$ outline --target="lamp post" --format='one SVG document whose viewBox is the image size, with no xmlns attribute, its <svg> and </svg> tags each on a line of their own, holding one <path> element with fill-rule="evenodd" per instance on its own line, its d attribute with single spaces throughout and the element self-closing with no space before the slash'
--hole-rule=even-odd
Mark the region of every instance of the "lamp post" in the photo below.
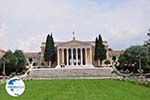
<svg viewBox="0 0 150 100">
<path fill-rule="evenodd" d="M 150 28 L 149 31 L 147 34 L 149 37 L 148 41 L 150 41 Z"/>
<path fill-rule="evenodd" d="M 149 28 L 149 33 L 146 34 L 149 36 L 150 36 L 150 30 Z"/>
<path fill-rule="evenodd" d="M 147 34 L 150 38 L 150 33 L 148 33 Z"/>
<path fill-rule="evenodd" d="M 138 60 L 139 67 L 138 71 L 141 75 L 143 72 L 141 64 L 141 58 L 140 57 L 142 56 L 138 55 L 137 54 Z"/>
<path fill-rule="evenodd" d="M 142 69 L 141 66 L 141 60 L 139 55 L 139 69 L 141 70 Z"/>
<path fill-rule="evenodd" d="M 5 58 L 4 56 L 3 63 L 3 75 L 6 75 L 5 70 Z"/>
</svg>

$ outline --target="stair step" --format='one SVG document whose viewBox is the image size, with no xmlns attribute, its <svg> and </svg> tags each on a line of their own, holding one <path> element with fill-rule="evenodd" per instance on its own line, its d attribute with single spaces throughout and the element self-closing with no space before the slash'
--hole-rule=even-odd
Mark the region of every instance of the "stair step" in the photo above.
<svg viewBox="0 0 150 100">
<path fill-rule="evenodd" d="M 84 68 L 80 69 L 68 69 L 62 68 L 58 69 L 46 68 L 42 68 L 40 69 L 35 69 L 29 74 L 28 78 L 59 78 L 63 77 L 61 78 L 66 77 L 113 77 L 116 75 L 112 73 L 112 68 L 94 68 L 82 69 Z"/>
</svg>

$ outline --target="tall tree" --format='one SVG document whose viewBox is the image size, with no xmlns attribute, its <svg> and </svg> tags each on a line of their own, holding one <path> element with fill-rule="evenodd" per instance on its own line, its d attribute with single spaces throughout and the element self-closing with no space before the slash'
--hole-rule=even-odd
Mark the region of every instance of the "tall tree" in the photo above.
<svg viewBox="0 0 150 100">
<path fill-rule="evenodd" d="M 55 51 L 56 53 L 55 49 L 54 42 L 52 34 L 50 35 L 48 34 L 46 41 L 45 51 L 44 54 L 44 58 L 46 62 L 47 62 L 49 67 L 51 67 L 53 62 L 54 62 L 56 57 L 56 54 Z"/>
<path fill-rule="evenodd" d="M 147 32 L 148 40 L 145 41 L 144 46 L 147 50 L 148 52 L 148 64 L 150 67 L 150 28 L 148 34 Z"/>
<path fill-rule="evenodd" d="M 50 60 L 52 63 L 52 65 L 54 61 L 55 63 L 56 59 L 56 50 L 54 40 L 52 34 L 51 35 L 51 40 L 52 44 L 51 47 L 51 53 Z"/>
<path fill-rule="evenodd" d="M 94 60 L 97 61 L 98 59 L 97 53 L 98 54 L 97 48 L 98 40 L 96 36 L 95 43 L 95 51 Z"/>
<path fill-rule="evenodd" d="M 21 72 L 25 67 L 27 63 L 26 59 L 22 51 L 20 50 L 16 50 L 13 55 L 17 58 L 18 64 L 17 62 L 17 67 L 16 72 Z"/>
<path fill-rule="evenodd" d="M 102 65 L 102 62 L 105 58 L 106 60 L 106 50 L 104 45 L 103 42 L 101 35 L 99 33 L 98 39 L 96 39 L 96 40 L 95 44 L 96 42 L 95 47 L 96 45 L 95 49 L 96 53 L 95 51 L 95 60 L 97 60 L 99 65 Z"/>
<path fill-rule="evenodd" d="M 147 34 L 148 38 L 149 36 L 148 40 L 145 41 L 144 46 L 145 47 L 147 48 L 150 53 L 150 29 L 149 32 Z"/>
</svg>

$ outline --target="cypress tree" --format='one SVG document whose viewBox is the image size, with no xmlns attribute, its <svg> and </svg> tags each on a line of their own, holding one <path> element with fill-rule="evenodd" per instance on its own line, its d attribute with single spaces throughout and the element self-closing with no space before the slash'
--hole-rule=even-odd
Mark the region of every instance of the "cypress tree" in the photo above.
<svg viewBox="0 0 150 100">
<path fill-rule="evenodd" d="M 51 53 L 50 56 L 50 60 L 52 63 L 52 65 L 54 61 L 55 63 L 56 57 L 56 50 L 53 37 L 51 33 L 50 39 L 51 37 L 51 51 L 50 49 Z"/>
<path fill-rule="evenodd" d="M 56 56 L 54 43 L 52 34 L 50 35 L 48 34 L 46 41 L 45 51 L 44 54 L 44 58 L 47 63 L 48 61 L 48 66 L 50 66 L 50 68 L 52 64 L 55 60 Z"/>
<path fill-rule="evenodd" d="M 97 48 L 98 40 L 96 36 L 95 43 L 95 51 L 94 60 L 97 61 L 98 59 L 97 53 L 98 55 Z"/>
<path fill-rule="evenodd" d="M 96 45 L 95 50 L 95 60 L 97 60 L 99 65 L 102 65 L 102 62 L 105 58 L 106 60 L 106 53 L 105 46 L 104 46 L 102 38 L 100 34 L 99 33 L 98 40 L 96 37 L 96 42 L 95 47 Z"/>
</svg>

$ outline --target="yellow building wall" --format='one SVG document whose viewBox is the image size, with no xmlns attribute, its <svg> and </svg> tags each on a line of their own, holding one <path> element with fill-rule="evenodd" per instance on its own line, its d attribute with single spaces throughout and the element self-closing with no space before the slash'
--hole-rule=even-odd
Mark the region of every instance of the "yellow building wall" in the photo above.
<svg viewBox="0 0 150 100">
<path fill-rule="evenodd" d="M 94 66 L 98 66 L 98 62 L 94 60 L 95 48 L 96 47 L 92 47 L 92 63 Z"/>
</svg>

